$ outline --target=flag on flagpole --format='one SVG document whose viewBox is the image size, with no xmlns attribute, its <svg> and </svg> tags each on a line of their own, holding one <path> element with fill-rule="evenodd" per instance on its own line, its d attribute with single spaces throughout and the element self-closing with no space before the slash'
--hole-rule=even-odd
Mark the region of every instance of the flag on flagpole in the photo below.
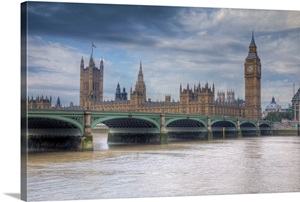
<svg viewBox="0 0 300 202">
<path fill-rule="evenodd" d="M 93 42 L 92 45 L 95 49 L 96 47 Z"/>
</svg>

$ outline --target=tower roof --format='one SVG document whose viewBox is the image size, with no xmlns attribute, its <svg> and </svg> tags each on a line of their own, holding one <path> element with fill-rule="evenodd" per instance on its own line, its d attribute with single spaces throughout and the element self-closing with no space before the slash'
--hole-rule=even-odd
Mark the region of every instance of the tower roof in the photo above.
<svg viewBox="0 0 300 202">
<path fill-rule="evenodd" d="M 271 103 L 274 104 L 276 104 L 276 102 L 274 97 L 273 95 Z"/>
<path fill-rule="evenodd" d="M 84 62 L 83 57 L 82 55 L 80 67 L 83 69 L 84 67 Z"/>
<path fill-rule="evenodd" d="M 142 62 L 140 60 L 140 65 L 139 74 L 142 74 Z"/>
<path fill-rule="evenodd" d="M 95 63 L 93 57 L 92 56 L 90 57 L 89 66 L 95 66 Z"/>
<path fill-rule="evenodd" d="M 300 99 L 300 87 L 294 96 L 293 95 L 292 101 L 299 101 Z"/>
<path fill-rule="evenodd" d="M 140 66 L 138 76 L 138 80 L 143 80 L 143 76 L 142 67 L 142 63 L 140 60 Z"/>
<path fill-rule="evenodd" d="M 248 55 L 246 59 L 259 59 L 258 55 L 257 54 L 257 47 L 255 43 L 254 36 L 254 32 L 252 32 L 252 36 L 251 41 L 249 46 L 249 50 Z"/>
<path fill-rule="evenodd" d="M 254 38 L 254 32 L 252 32 L 252 37 L 251 42 L 249 47 L 256 47 L 255 41 Z"/>
</svg>

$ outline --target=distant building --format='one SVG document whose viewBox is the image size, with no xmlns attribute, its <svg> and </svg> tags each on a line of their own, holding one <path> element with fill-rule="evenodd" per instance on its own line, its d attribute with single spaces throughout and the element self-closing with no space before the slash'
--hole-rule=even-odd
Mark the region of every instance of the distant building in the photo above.
<svg viewBox="0 0 300 202">
<path fill-rule="evenodd" d="M 165 95 L 165 102 L 171 102 L 171 95 Z"/>
<path fill-rule="evenodd" d="M 123 101 L 127 100 L 127 93 L 125 88 L 124 86 L 122 93 L 121 91 L 119 83 L 117 85 L 115 96 L 115 101 Z"/>
<path fill-rule="evenodd" d="M 55 106 L 57 108 L 61 108 L 61 104 L 59 96 L 58 98 Z"/>
<path fill-rule="evenodd" d="M 248 54 L 244 61 L 243 67 L 241 67 L 244 71 L 245 87 L 245 101 L 239 99 L 235 100 L 235 93 L 232 89 L 227 91 L 227 99 L 225 100 L 225 92 L 217 92 L 218 99 L 215 101 L 215 85 L 209 85 L 207 81 L 204 86 L 197 85 L 189 86 L 188 83 L 185 89 L 180 83 L 179 92 L 179 101 L 175 102 L 171 100 L 171 95 L 165 95 L 165 101 L 159 102 L 153 102 L 149 97 L 147 100 L 146 87 L 144 79 L 142 63 L 140 62 L 139 70 L 135 86 L 130 88 L 130 99 L 127 98 L 126 88 L 121 93 L 120 84 L 117 85 L 115 96 L 115 100 L 107 101 L 103 101 L 103 73 L 104 67 L 103 60 L 100 61 L 100 68 L 97 68 L 91 54 L 89 66 L 85 68 L 83 59 L 81 59 L 80 68 L 80 106 L 90 110 L 107 111 L 125 111 L 166 113 L 185 114 L 221 115 L 235 117 L 240 117 L 252 119 L 262 119 L 261 108 L 261 62 L 257 52 L 257 47 L 254 40 L 254 35 L 252 32 L 252 36 L 248 51 Z"/>
<path fill-rule="evenodd" d="M 98 69 L 98 67 L 96 67 L 93 57 L 93 53 L 92 53 L 89 61 L 89 65 L 85 68 L 83 57 L 82 57 L 80 65 L 80 105 L 83 106 L 87 107 L 91 104 L 90 103 L 103 101 L 103 82 L 104 66 L 103 59 L 100 60 L 100 64 Z"/>
<path fill-rule="evenodd" d="M 216 102 L 219 103 L 228 103 L 226 104 L 234 103 L 238 100 L 235 99 L 235 94 L 234 90 L 230 89 L 231 90 L 227 90 L 227 99 L 225 99 L 225 92 L 223 91 L 218 91 L 217 94 L 217 98 Z"/>
<path fill-rule="evenodd" d="M 235 94 L 234 90 L 230 89 L 232 90 L 227 90 L 227 102 L 229 103 L 233 103 L 235 99 Z"/>
<path fill-rule="evenodd" d="M 300 121 L 299 119 L 300 117 L 300 112 L 299 108 L 300 104 L 300 88 L 299 88 L 295 95 L 293 97 L 291 101 L 292 101 L 292 105 L 293 119 L 295 121 Z"/>
<path fill-rule="evenodd" d="M 224 103 L 225 101 L 225 92 L 223 91 L 218 91 L 217 94 L 217 98 L 216 102 L 220 103 Z"/>
<path fill-rule="evenodd" d="M 272 97 L 272 99 L 270 103 L 268 104 L 263 113 L 263 118 L 265 118 L 268 114 L 270 112 L 281 112 L 282 110 L 281 106 L 278 104 L 276 102 L 274 97 Z"/>
<path fill-rule="evenodd" d="M 49 109 L 51 108 L 51 104 L 52 100 L 51 95 L 48 99 L 47 95 L 45 98 L 43 95 L 41 96 L 38 95 L 34 100 L 33 95 L 30 99 L 28 96 L 28 109 Z"/>
</svg>

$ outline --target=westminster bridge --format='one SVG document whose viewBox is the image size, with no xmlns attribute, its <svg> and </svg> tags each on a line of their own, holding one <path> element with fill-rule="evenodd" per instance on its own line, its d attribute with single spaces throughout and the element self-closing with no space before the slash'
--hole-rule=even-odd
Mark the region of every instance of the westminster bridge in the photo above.
<svg viewBox="0 0 300 202">
<path fill-rule="evenodd" d="M 195 114 L 172 114 L 133 112 L 92 111 L 78 110 L 28 110 L 27 117 L 28 134 L 29 142 L 38 145 L 40 145 L 42 140 L 49 141 L 55 139 L 56 143 L 49 143 L 48 147 L 58 147 L 59 144 L 75 144 L 78 148 L 82 148 L 88 150 L 93 148 L 93 138 L 91 134 L 92 129 L 96 127 L 99 123 L 105 124 L 108 128 L 108 143 L 160 143 L 164 144 L 173 139 L 195 139 L 210 140 L 222 138 L 238 138 L 252 136 L 272 135 L 271 122 L 260 120 L 254 120 L 221 116 L 207 116 Z M 65 138 L 69 138 L 67 142 Z M 64 141 L 61 140 L 64 136 Z M 32 144 L 30 147 L 35 147 Z"/>
</svg>

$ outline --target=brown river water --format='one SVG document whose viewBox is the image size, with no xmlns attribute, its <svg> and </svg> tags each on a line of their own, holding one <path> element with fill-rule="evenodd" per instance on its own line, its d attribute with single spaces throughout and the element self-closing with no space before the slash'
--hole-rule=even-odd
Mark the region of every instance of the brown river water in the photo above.
<svg viewBox="0 0 300 202">
<path fill-rule="evenodd" d="M 163 145 L 140 145 L 110 146 L 106 144 L 107 134 L 94 133 L 94 151 L 88 152 L 52 152 L 32 153 L 28 155 L 28 201 L 65 200 L 74 200 L 124 198 L 183 196 L 218 195 L 223 194 L 279 193 L 300 191 L 300 137 L 295 136 L 285 137 L 275 136 L 205 141 L 189 141 L 173 142 Z"/>
</svg>

